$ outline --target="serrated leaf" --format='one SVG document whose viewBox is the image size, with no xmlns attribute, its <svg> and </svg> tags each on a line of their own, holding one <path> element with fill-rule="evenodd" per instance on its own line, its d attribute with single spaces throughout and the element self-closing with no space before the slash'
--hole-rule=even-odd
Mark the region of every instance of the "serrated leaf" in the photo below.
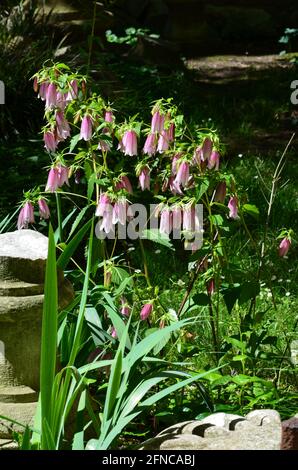
<svg viewBox="0 0 298 470">
<path fill-rule="evenodd" d="M 168 248 L 172 250 L 174 250 L 174 248 L 169 237 L 159 231 L 159 229 L 146 229 L 142 231 L 141 237 L 142 239 L 146 239 L 167 247 Z"/>
</svg>

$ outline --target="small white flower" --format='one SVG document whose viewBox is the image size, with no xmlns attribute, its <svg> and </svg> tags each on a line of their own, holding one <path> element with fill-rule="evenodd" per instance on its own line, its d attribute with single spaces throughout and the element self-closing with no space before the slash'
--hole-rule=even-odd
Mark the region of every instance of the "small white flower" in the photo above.
<svg viewBox="0 0 298 470">
<path fill-rule="evenodd" d="M 286 292 L 285 296 L 286 295 L 288 297 L 291 295 L 290 292 Z"/>
<path fill-rule="evenodd" d="M 274 274 L 271 278 L 272 281 L 276 280 L 277 278 Z"/>
</svg>

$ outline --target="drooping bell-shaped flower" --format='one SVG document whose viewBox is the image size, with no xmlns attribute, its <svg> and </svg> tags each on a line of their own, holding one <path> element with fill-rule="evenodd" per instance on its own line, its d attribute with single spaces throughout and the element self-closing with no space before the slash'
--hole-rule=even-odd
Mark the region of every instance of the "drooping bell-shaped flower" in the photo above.
<svg viewBox="0 0 298 470">
<path fill-rule="evenodd" d="M 111 110 L 107 110 L 104 115 L 104 119 L 106 122 L 113 123 L 114 119 L 114 116 L 112 111 Z"/>
<path fill-rule="evenodd" d="M 170 123 L 170 125 L 168 129 L 168 136 L 169 142 L 173 142 L 175 139 L 175 125 L 172 121 L 172 123 Z"/>
<path fill-rule="evenodd" d="M 49 84 L 49 83 L 45 81 L 40 84 L 39 89 L 38 97 L 41 98 L 44 102 L 46 99 L 47 91 Z"/>
<path fill-rule="evenodd" d="M 232 196 L 234 197 L 231 197 L 228 204 L 229 212 L 229 217 L 233 219 L 237 219 L 238 217 L 238 199 L 236 196 Z"/>
<path fill-rule="evenodd" d="M 51 168 L 49 172 L 46 186 L 45 191 L 54 192 L 58 189 L 59 185 L 59 179 L 58 170 L 55 166 L 54 168 Z"/>
<path fill-rule="evenodd" d="M 47 203 L 44 198 L 40 198 L 38 201 L 39 212 L 40 218 L 44 219 L 48 219 L 50 216 L 50 211 Z"/>
<path fill-rule="evenodd" d="M 131 312 L 131 308 L 128 303 L 127 299 L 123 296 L 122 296 L 120 300 L 121 304 L 121 308 L 120 313 L 124 316 L 129 317 L 129 316 Z"/>
<path fill-rule="evenodd" d="M 56 149 L 58 144 L 56 138 L 55 133 L 52 131 L 46 131 L 43 136 L 45 147 L 46 148 L 48 152 L 54 152 Z"/>
<path fill-rule="evenodd" d="M 83 140 L 88 141 L 91 139 L 92 135 L 92 119 L 90 115 L 86 114 L 83 118 L 82 120 L 80 132 L 80 139 L 85 139 Z"/>
<path fill-rule="evenodd" d="M 33 84 L 33 90 L 37 93 L 39 88 L 38 81 L 37 77 L 34 77 Z"/>
<path fill-rule="evenodd" d="M 111 332 L 110 333 L 113 338 L 117 338 L 118 337 L 117 332 L 114 326 L 111 328 Z"/>
<path fill-rule="evenodd" d="M 180 154 L 177 154 L 173 156 L 171 168 L 172 174 L 174 176 L 176 176 L 177 172 L 178 164 L 180 158 Z"/>
<path fill-rule="evenodd" d="M 153 308 L 153 304 L 151 303 L 146 303 L 142 308 L 140 314 L 140 319 L 144 321 L 145 320 L 152 314 Z"/>
<path fill-rule="evenodd" d="M 177 183 L 173 175 L 169 179 L 168 184 L 169 182 L 169 188 L 172 193 L 172 194 L 177 195 L 183 195 L 183 192 L 180 187 Z"/>
<path fill-rule="evenodd" d="M 69 90 L 66 97 L 67 102 L 70 102 L 77 98 L 78 94 L 78 83 L 76 79 L 72 79 L 69 85 Z"/>
<path fill-rule="evenodd" d="M 208 169 L 213 169 L 214 167 L 217 171 L 219 169 L 220 153 L 216 151 L 212 151 L 208 160 Z"/>
<path fill-rule="evenodd" d="M 206 138 L 205 138 L 201 148 L 201 157 L 202 161 L 206 161 L 210 158 L 213 146 L 213 144 L 210 138 L 208 137 Z"/>
<path fill-rule="evenodd" d="M 68 185 L 69 186 L 68 176 L 69 168 L 63 165 L 59 164 L 58 166 L 57 164 L 58 181 L 59 187 L 62 187 L 64 183 Z"/>
<path fill-rule="evenodd" d="M 139 177 L 139 186 L 140 186 L 142 191 L 146 190 L 144 189 L 150 190 L 150 171 L 148 167 L 146 166 L 145 166 L 141 169 L 138 179 Z"/>
<path fill-rule="evenodd" d="M 169 148 L 169 140 L 168 131 L 166 130 L 162 130 L 162 132 L 161 132 L 158 140 L 157 149 L 159 153 L 162 153 L 168 150 Z"/>
<path fill-rule="evenodd" d="M 117 182 L 115 186 L 116 190 L 118 190 L 125 189 L 128 193 L 133 194 L 133 191 L 132 186 L 129 179 L 126 175 L 121 175 L 118 182 Z"/>
<path fill-rule="evenodd" d="M 56 101 L 56 107 L 57 107 L 62 111 L 64 111 L 68 103 L 67 102 L 67 94 L 59 92 L 57 92 Z"/>
<path fill-rule="evenodd" d="M 164 122 L 165 118 L 163 114 L 159 114 L 161 113 L 158 110 L 153 113 L 153 114 L 151 122 L 151 132 L 154 133 L 160 133 L 163 131 L 164 127 Z"/>
<path fill-rule="evenodd" d="M 20 211 L 18 218 L 18 221 L 17 226 L 19 230 L 22 229 L 27 229 L 29 224 L 31 223 L 35 223 L 34 214 L 34 209 L 32 203 L 29 201 L 27 201 Z"/>
<path fill-rule="evenodd" d="M 103 217 L 104 213 L 108 211 L 111 211 L 112 207 L 111 205 L 111 201 L 109 197 L 106 193 L 101 193 L 100 196 L 98 204 L 96 210 L 95 215 L 99 217 Z"/>
<path fill-rule="evenodd" d="M 137 155 L 137 135 L 135 131 L 131 130 L 125 132 L 122 139 L 122 144 L 124 155 L 135 156 Z"/>
<path fill-rule="evenodd" d="M 175 184 L 180 187 L 180 186 L 184 187 L 187 185 L 189 178 L 189 163 L 185 161 L 182 161 L 179 166 L 175 180 Z"/>
<path fill-rule="evenodd" d="M 112 147 L 110 142 L 102 139 L 100 139 L 98 145 L 98 149 L 104 152 L 106 152 L 110 151 Z"/>
<path fill-rule="evenodd" d="M 285 237 L 286 238 L 283 238 L 279 245 L 278 253 L 280 257 L 282 257 L 286 256 L 289 250 L 291 245 L 291 241 L 289 238 Z"/>
<path fill-rule="evenodd" d="M 55 118 L 56 116 L 57 132 L 57 136 L 59 140 L 63 140 L 67 139 L 70 135 L 70 128 L 69 124 L 64 115 L 63 111 L 59 110 L 61 111 L 56 111 Z"/>
<path fill-rule="evenodd" d="M 107 234 L 111 232 L 113 228 L 113 209 L 111 205 L 110 204 L 108 208 L 104 213 L 102 219 L 102 224 L 101 222 L 100 230 L 106 231 L 104 232 L 107 233 Z"/>
<path fill-rule="evenodd" d="M 156 152 L 156 134 L 152 133 L 149 133 L 146 139 L 143 150 L 143 153 L 148 155 L 151 156 L 155 154 Z"/>
<path fill-rule="evenodd" d="M 182 219 L 182 212 L 181 207 L 177 206 L 173 206 L 171 210 L 172 210 L 172 222 L 173 230 L 179 230 L 181 229 Z"/>
<path fill-rule="evenodd" d="M 164 234 L 168 235 L 171 233 L 172 229 L 172 215 L 170 209 L 166 207 L 161 211 L 160 226 L 160 232 Z"/>
<path fill-rule="evenodd" d="M 118 222 L 122 225 L 126 225 L 127 205 L 126 198 L 119 198 L 115 203 L 113 207 L 113 219 L 112 217 L 113 224 L 117 224 Z"/>
<path fill-rule="evenodd" d="M 194 207 L 189 204 L 185 206 L 183 210 L 183 230 L 187 231 L 188 232 L 193 232 L 195 228 L 195 211 Z"/>
<path fill-rule="evenodd" d="M 57 89 L 55 84 L 54 83 L 50 83 L 47 88 L 46 93 L 46 108 L 49 109 L 50 109 L 56 106 L 57 98 Z"/>
<path fill-rule="evenodd" d="M 224 182 L 220 182 L 217 187 L 216 190 L 214 197 L 214 201 L 219 203 L 223 204 L 226 196 L 226 183 Z"/>
</svg>

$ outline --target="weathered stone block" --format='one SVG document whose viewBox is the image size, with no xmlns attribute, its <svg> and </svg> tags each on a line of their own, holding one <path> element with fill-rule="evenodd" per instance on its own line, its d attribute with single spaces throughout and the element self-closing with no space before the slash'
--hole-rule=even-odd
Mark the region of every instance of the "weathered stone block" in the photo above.
<svg viewBox="0 0 298 470">
<path fill-rule="evenodd" d="M 38 397 L 41 336 L 44 283 L 48 244 L 48 238 L 37 232 L 30 230 L 22 230 L 0 235 L 0 415 L 6 416 L 24 424 L 30 424 L 34 415 Z M 69 281 L 65 280 L 62 272 L 58 272 L 59 298 L 59 307 L 63 308 L 73 299 L 73 289 Z M 21 432 L 22 428 L 0 419 L 0 438 L 8 439 L 11 435 L 12 430 Z"/>
</svg>

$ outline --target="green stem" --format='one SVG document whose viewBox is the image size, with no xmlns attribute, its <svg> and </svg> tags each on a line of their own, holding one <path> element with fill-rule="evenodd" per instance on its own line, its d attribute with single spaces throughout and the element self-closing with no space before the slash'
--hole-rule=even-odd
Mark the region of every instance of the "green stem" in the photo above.
<svg viewBox="0 0 298 470">
<path fill-rule="evenodd" d="M 89 39 L 89 50 L 88 55 L 87 70 L 87 74 L 88 76 L 90 72 L 91 62 L 92 53 L 94 38 L 95 29 L 96 15 L 97 2 L 95 0 L 94 2 L 93 17 L 92 22 L 92 26 L 91 35 Z"/>
<path fill-rule="evenodd" d="M 60 194 L 56 192 L 55 194 L 56 198 L 57 211 L 58 223 L 59 239 L 61 244 L 63 241 L 63 232 L 62 221 L 61 202 Z"/>
<path fill-rule="evenodd" d="M 152 287 L 150 281 L 148 268 L 146 255 L 143 242 L 141 238 L 139 238 L 139 241 L 142 255 L 144 268 L 144 273 L 147 283 L 148 287 Z"/>
</svg>

